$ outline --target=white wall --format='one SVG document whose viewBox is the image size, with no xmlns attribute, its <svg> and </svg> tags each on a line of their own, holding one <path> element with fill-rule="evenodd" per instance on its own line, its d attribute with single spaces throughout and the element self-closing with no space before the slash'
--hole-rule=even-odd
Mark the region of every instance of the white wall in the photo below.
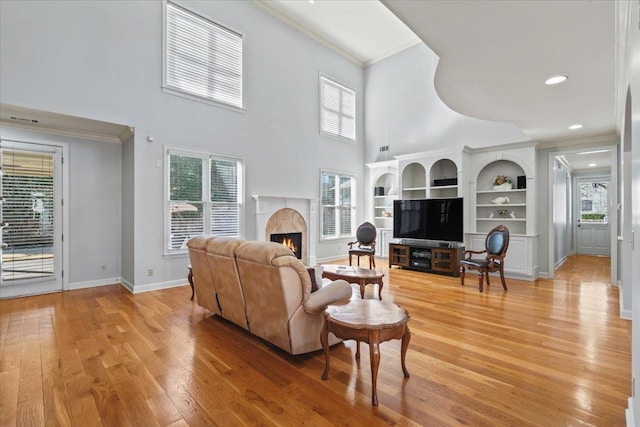
<svg viewBox="0 0 640 427">
<path fill-rule="evenodd" d="M 365 159 L 367 163 L 393 159 L 393 155 L 399 155 L 445 148 L 452 149 L 465 146 L 476 148 L 530 140 L 516 126 L 510 123 L 493 122 L 467 117 L 452 110 L 441 101 L 436 92 L 433 84 L 438 58 L 427 46 L 421 43 L 365 68 L 365 88 L 366 94 L 365 105 L 366 115 L 365 132 L 366 136 Z M 378 147 L 389 144 L 389 151 L 381 153 Z"/>
<path fill-rule="evenodd" d="M 134 283 L 135 261 L 135 241 L 134 237 L 135 229 L 135 213 L 134 174 L 135 170 L 134 166 L 134 137 L 132 137 L 122 144 L 122 186 L 121 190 L 122 206 L 121 216 L 122 220 L 121 277 L 130 286 Z"/>
<path fill-rule="evenodd" d="M 553 194 L 554 201 L 553 206 L 553 220 L 555 236 L 555 251 L 554 255 L 555 269 L 568 257 L 570 249 L 571 224 L 570 220 L 571 204 L 571 176 L 567 168 L 556 159 L 554 159 L 555 166 L 554 171 Z"/>
<path fill-rule="evenodd" d="M 640 193 L 640 2 L 629 0 L 626 4 L 629 8 L 629 15 L 628 30 L 630 34 L 630 44 L 628 48 L 628 57 L 625 66 L 625 76 L 630 88 L 631 96 L 631 111 L 629 116 L 632 122 L 630 127 L 631 155 L 631 165 L 632 175 L 629 183 L 632 187 L 632 217 L 631 221 L 634 234 L 628 237 L 634 239 L 632 254 L 632 274 L 631 278 L 632 288 L 632 377 L 635 378 L 634 386 L 629 403 L 628 419 L 628 427 L 640 425 L 640 334 L 639 330 L 640 326 Z M 624 96 L 620 101 L 622 110 L 626 110 L 625 100 Z"/>
<path fill-rule="evenodd" d="M 152 285 L 171 285 L 184 280 L 187 257 L 169 258 L 163 257 L 163 168 L 156 165 L 163 160 L 163 146 L 168 145 L 242 157 L 245 161 L 246 183 L 245 237 L 251 239 L 255 235 L 253 194 L 319 197 L 319 169 L 326 168 L 356 174 L 360 188 L 364 188 L 363 131 L 363 69 L 274 18 L 248 1 L 208 2 L 184 0 L 178 3 L 244 35 L 245 114 L 166 94 L 161 91 L 162 37 L 162 2 L 58 1 L 0 2 L 0 91 L 3 103 L 134 126 L 133 149 L 126 147 L 124 156 L 133 156 L 133 173 L 126 163 L 124 186 L 133 185 L 133 203 L 125 193 L 124 230 L 130 231 L 133 217 L 133 242 L 125 240 L 123 255 L 134 260 L 133 278 L 126 262 L 124 274 L 139 289 L 147 289 Z M 318 76 L 320 71 L 354 88 L 357 93 L 357 144 L 346 143 L 320 135 L 318 129 Z M 322 258 L 346 252 L 343 242 L 319 243 L 317 255 Z M 154 137 L 153 144 L 146 141 L 148 134 Z M 152 277 L 146 276 L 149 269 L 155 270 Z M 361 193 L 356 200 L 362 206 Z"/>
</svg>

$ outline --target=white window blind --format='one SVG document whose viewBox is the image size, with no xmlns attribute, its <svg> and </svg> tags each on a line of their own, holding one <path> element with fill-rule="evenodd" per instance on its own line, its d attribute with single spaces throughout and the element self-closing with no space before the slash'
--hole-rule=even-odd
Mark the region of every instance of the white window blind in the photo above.
<svg viewBox="0 0 640 427">
<path fill-rule="evenodd" d="M 320 127 L 322 132 L 355 141 L 356 137 L 355 124 L 355 91 L 344 86 L 324 76 L 320 75 Z"/>
<path fill-rule="evenodd" d="M 322 206 L 321 210 L 322 238 L 325 239 L 347 237 L 354 235 L 355 223 L 355 177 L 325 171 L 321 171 L 321 202 Z"/>
<path fill-rule="evenodd" d="M 2 252 L 2 281 L 25 279 L 46 278 L 54 275 L 54 230 L 56 209 L 54 205 L 56 186 L 61 181 L 60 171 L 53 152 L 43 152 L 2 149 L 2 214 L 2 243 L 6 245 Z"/>
<path fill-rule="evenodd" d="M 210 192 L 211 206 L 211 222 L 212 226 L 211 233 L 217 236 L 240 236 L 240 229 L 239 178 L 240 178 L 238 161 L 220 159 L 210 159 L 211 173 L 211 188 Z"/>
<path fill-rule="evenodd" d="M 188 238 L 204 233 L 219 236 L 240 237 L 242 232 L 242 164 L 240 160 L 206 155 L 198 155 L 168 150 L 168 157 L 168 235 L 167 248 L 168 252 L 185 250 Z"/>
<path fill-rule="evenodd" d="M 239 108 L 243 108 L 243 47 L 241 35 L 195 14 L 172 3 L 167 1 L 166 44 L 166 54 L 165 87 Z"/>
</svg>

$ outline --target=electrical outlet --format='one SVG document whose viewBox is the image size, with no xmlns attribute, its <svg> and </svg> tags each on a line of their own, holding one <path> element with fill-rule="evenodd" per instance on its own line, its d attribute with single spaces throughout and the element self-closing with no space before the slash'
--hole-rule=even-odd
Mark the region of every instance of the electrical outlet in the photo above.
<svg viewBox="0 0 640 427">
<path fill-rule="evenodd" d="M 385 146 L 380 146 L 380 152 L 390 151 L 389 150 L 389 145 L 383 145 Z"/>
<path fill-rule="evenodd" d="M 154 272 L 153 273 L 153 269 L 149 269 L 147 273 L 149 277 L 153 276 Z"/>
<path fill-rule="evenodd" d="M 107 265 L 103 264 L 101 266 L 101 271 L 105 271 L 106 270 L 106 266 Z"/>
</svg>

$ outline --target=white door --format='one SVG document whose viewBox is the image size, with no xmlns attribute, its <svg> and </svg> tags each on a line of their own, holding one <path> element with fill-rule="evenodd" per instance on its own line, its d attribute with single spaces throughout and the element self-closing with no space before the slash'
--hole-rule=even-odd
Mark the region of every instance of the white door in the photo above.
<svg viewBox="0 0 640 427">
<path fill-rule="evenodd" d="M 575 192 L 577 199 L 577 207 L 576 211 L 578 211 L 576 232 L 577 250 L 578 254 L 610 256 L 611 251 L 610 224 L 608 219 L 609 199 L 609 178 L 600 178 L 579 178 L 577 181 L 577 191 Z"/>
<path fill-rule="evenodd" d="M 0 188 L 2 209 L 0 221 L 3 227 L 0 238 L 1 254 L 0 298 L 11 297 L 58 291 L 62 289 L 62 151 L 60 147 L 3 140 L 0 143 L 1 184 Z"/>
</svg>

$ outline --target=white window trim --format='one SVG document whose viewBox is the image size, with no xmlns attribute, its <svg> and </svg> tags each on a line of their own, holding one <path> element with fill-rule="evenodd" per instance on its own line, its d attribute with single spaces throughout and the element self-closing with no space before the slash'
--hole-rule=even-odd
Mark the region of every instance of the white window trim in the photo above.
<svg viewBox="0 0 640 427">
<path fill-rule="evenodd" d="M 246 35 L 241 32 L 234 29 L 229 26 L 218 23 L 192 10 L 181 5 L 174 1 L 164 0 L 162 3 L 162 26 L 163 30 L 162 35 L 162 91 L 165 93 L 198 102 L 242 113 L 246 113 L 245 78 L 245 54 L 244 43 L 246 40 Z M 242 78 L 241 82 L 242 90 L 242 106 L 240 107 L 220 101 L 196 95 L 168 85 L 167 80 L 167 63 L 168 65 L 167 52 L 168 48 L 167 43 L 167 3 L 171 3 L 201 18 L 229 31 L 237 34 L 242 37 L 243 44 L 242 55 Z"/>
<path fill-rule="evenodd" d="M 239 162 L 242 166 L 240 175 L 238 189 L 239 211 L 239 237 L 244 239 L 245 213 L 244 193 L 245 173 L 245 163 L 244 158 L 236 156 L 217 154 L 186 149 L 173 146 L 164 146 L 164 167 L 163 212 L 164 224 L 163 253 L 165 257 L 182 257 L 188 254 L 188 249 L 169 249 L 170 231 L 169 233 L 171 219 L 168 214 L 169 210 L 169 172 L 170 166 L 168 159 L 170 154 L 194 157 L 198 157 L 204 160 L 208 160 L 212 158 L 219 159 L 224 159 Z M 205 179 L 206 184 L 202 190 L 202 197 L 205 205 L 210 205 L 208 192 L 210 188 L 210 167 L 207 162 L 206 170 L 208 179 Z"/>
<path fill-rule="evenodd" d="M 338 80 L 323 73 L 319 73 L 318 82 L 318 94 L 319 98 L 318 107 L 318 126 L 320 134 L 340 141 L 356 144 L 358 140 L 358 135 L 357 126 L 358 122 L 357 115 L 358 108 L 357 107 L 357 91 L 350 86 L 343 83 Z M 354 95 L 354 137 L 353 139 L 337 134 L 325 131 L 322 128 L 323 100 L 322 80 L 323 78 L 337 85 L 349 90 L 353 91 Z"/>
<path fill-rule="evenodd" d="M 353 211 L 352 215 L 353 218 L 357 218 L 357 202 L 356 204 L 357 196 L 357 176 L 351 173 L 344 172 L 328 169 L 321 169 L 319 179 L 319 208 L 320 212 L 319 219 L 319 227 L 320 241 L 354 240 L 356 231 L 355 224 L 352 224 L 352 234 L 347 236 L 325 237 L 323 231 L 323 220 L 324 214 L 322 196 L 322 175 L 326 173 L 329 174 L 334 174 L 340 176 L 352 178 L 354 182 L 352 190 L 352 203 L 351 207 Z M 342 205 L 332 205 L 337 207 Z M 337 193 L 337 197 L 339 197 L 339 193 Z M 337 225 L 339 230 L 339 222 Z"/>
</svg>

